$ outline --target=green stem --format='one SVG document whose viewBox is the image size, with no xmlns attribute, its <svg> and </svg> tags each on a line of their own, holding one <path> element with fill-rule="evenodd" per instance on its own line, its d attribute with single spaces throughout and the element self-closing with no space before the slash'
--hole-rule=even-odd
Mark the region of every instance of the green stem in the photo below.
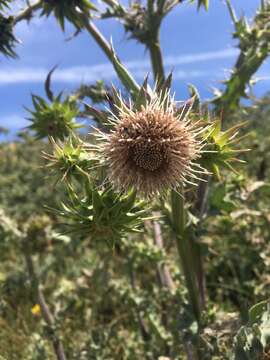
<svg viewBox="0 0 270 360">
<path fill-rule="evenodd" d="M 176 242 L 179 255 L 181 263 L 181 267 L 184 275 L 189 295 L 190 303 L 191 304 L 194 316 L 199 324 L 201 313 L 198 288 L 196 282 L 194 263 L 194 258 L 191 249 L 189 241 L 187 238 L 185 230 L 185 224 L 186 220 L 185 217 L 184 200 L 182 195 L 172 189 L 171 196 L 172 214 L 172 218 L 174 229 L 176 236 Z"/>
<path fill-rule="evenodd" d="M 94 39 L 103 51 L 109 60 L 112 64 L 119 78 L 126 89 L 132 93 L 130 94 L 136 96 L 139 91 L 140 87 L 139 86 L 125 67 L 121 62 L 115 53 L 112 47 L 105 38 L 96 26 L 91 22 L 89 20 L 85 15 L 82 15 L 82 20 L 83 18 L 85 28 Z"/>
<path fill-rule="evenodd" d="M 159 38 L 159 34 L 157 32 L 157 34 L 153 39 L 148 46 L 150 52 L 151 62 L 155 80 L 157 84 L 158 85 L 162 84 L 165 78 L 165 73 L 163 64 L 163 60 L 161 51 Z"/>
<path fill-rule="evenodd" d="M 191 246 L 185 232 L 185 219 L 184 200 L 182 196 L 172 189 L 171 194 L 172 215 L 174 228 L 176 235 L 176 243 L 181 263 L 181 267 L 184 275 L 194 316 L 199 324 L 201 312 L 199 292 L 196 281 L 196 269 L 194 266 L 194 258 Z M 162 56 L 160 45 L 158 31 L 157 34 L 154 38 L 155 40 L 149 45 L 149 49 L 151 57 L 153 71 L 155 79 L 158 85 L 161 85 L 165 78 Z"/>
<path fill-rule="evenodd" d="M 114 60 L 114 55 L 113 53 L 110 45 L 103 35 L 99 30 L 93 23 L 88 21 L 88 18 L 85 18 L 84 24 L 86 29 L 89 33 L 92 36 L 103 51 L 112 64 Z"/>
<path fill-rule="evenodd" d="M 20 13 L 15 17 L 14 18 L 14 24 L 16 24 L 21 21 L 24 20 L 29 20 L 31 18 L 33 11 L 35 11 L 39 9 L 42 5 L 42 0 L 40 0 L 35 3 L 29 6 Z"/>
</svg>

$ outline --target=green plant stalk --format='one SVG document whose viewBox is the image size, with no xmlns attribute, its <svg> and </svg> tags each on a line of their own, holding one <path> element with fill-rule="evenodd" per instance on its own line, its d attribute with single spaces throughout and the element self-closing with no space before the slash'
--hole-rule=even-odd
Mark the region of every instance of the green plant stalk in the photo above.
<svg viewBox="0 0 270 360">
<path fill-rule="evenodd" d="M 119 78 L 126 89 L 131 92 L 131 95 L 136 95 L 139 91 L 140 87 L 139 86 L 118 58 L 115 53 L 112 47 L 105 38 L 96 26 L 84 15 L 82 15 L 82 20 L 83 18 L 85 28 L 88 32 L 94 39 L 103 51 L 109 60 L 112 64 Z"/>
<path fill-rule="evenodd" d="M 189 242 L 190 240 L 186 238 L 185 229 L 185 221 L 184 198 L 174 190 L 172 190 L 171 195 L 172 217 L 174 229 L 176 234 L 176 243 L 181 263 L 181 267 L 184 275 L 194 316 L 199 324 L 201 311 L 200 302 L 200 296 L 196 282 L 196 278 L 200 278 L 196 272 L 197 267 L 194 266 L 194 261 L 197 257 L 192 252 L 193 248 Z M 158 85 L 161 85 L 165 78 L 162 56 L 159 39 L 158 31 L 157 31 L 153 45 L 149 47 L 151 58 L 154 77 Z"/>
<path fill-rule="evenodd" d="M 185 279 L 194 316 L 199 324 L 201 314 L 200 303 L 199 299 L 200 299 L 198 288 L 196 282 L 195 270 L 196 268 L 194 265 L 194 258 L 189 240 L 186 236 L 185 227 L 185 223 L 186 221 L 185 216 L 184 201 L 183 196 L 174 190 L 172 190 L 171 193 L 172 219 L 174 229 L 176 237 L 176 243 L 181 263 L 181 266 Z"/>
<path fill-rule="evenodd" d="M 88 32 L 94 39 L 103 51 L 112 64 L 114 60 L 114 56 L 110 45 L 103 35 L 96 26 L 91 21 L 90 23 L 87 17 L 84 18 L 84 23 L 85 27 Z"/>
<path fill-rule="evenodd" d="M 29 18 L 31 18 L 33 12 L 41 8 L 42 4 L 42 2 L 44 1 L 40 0 L 34 3 L 35 4 L 30 5 L 26 8 L 20 13 L 15 17 L 14 18 L 14 24 L 16 24 L 21 21 L 24 20 L 29 20 Z"/>
<path fill-rule="evenodd" d="M 237 110 L 239 105 L 240 99 L 245 95 L 245 91 L 246 87 L 250 82 L 253 76 L 261 66 L 265 60 L 268 56 L 268 51 L 261 51 L 260 56 L 254 53 L 259 52 L 256 48 L 253 54 L 250 55 L 250 57 L 241 53 L 238 58 L 235 67 L 234 71 L 227 83 L 227 85 L 222 95 L 212 101 L 215 106 L 215 110 L 218 112 L 222 111 L 223 118 L 229 116 L 227 115 Z"/>
<path fill-rule="evenodd" d="M 269 55 L 270 51 L 269 44 L 269 30 L 264 22 L 260 23 L 260 15 L 268 18 L 270 9 L 269 2 L 262 0 L 259 8 L 254 18 L 254 24 L 252 28 L 248 30 L 244 28 L 243 33 L 252 31 L 256 36 L 248 38 L 246 42 L 238 35 L 240 53 L 237 59 L 232 73 L 229 80 L 226 81 L 226 86 L 223 92 L 211 101 L 215 106 L 215 112 L 221 112 L 222 110 L 223 119 L 232 113 L 238 110 L 241 97 L 245 96 L 246 87 L 252 82 L 252 77 L 258 70 Z M 239 28 L 239 22 L 232 6 L 230 0 L 226 0 L 228 9 L 236 30 Z"/>
<path fill-rule="evenodd" d="M 159 38 L 159 34 L 157 32 L 157 34 L 150 43 L 148 47 L 149 48 L 152 66 L 153 71 L 155 80 L 157 84 L 158 85 L 162 84 L 165 78 L 165 74 L 164 69 L 162 55 L 161 51 Z"/>
</svg>

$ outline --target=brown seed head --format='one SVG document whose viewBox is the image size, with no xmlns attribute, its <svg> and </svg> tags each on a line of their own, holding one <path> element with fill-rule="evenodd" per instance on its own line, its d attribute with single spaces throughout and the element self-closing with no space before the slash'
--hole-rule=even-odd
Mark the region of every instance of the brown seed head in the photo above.
<svg viewBox="0 0 270 360">
<path fill-rule="evenodd" d="M 130 188 L 136 189 L 138 193 L 146 197 L 150 197 L 158 193 L 162 193 L 169 188 L 176 188 L 179 184 L 183 184 L 187 182 L 189 177 L 197 178 L 195 173 L 203 171 L 199 170 L 194 170 L 192 161 L 200 156 L 201 144 L 196 138 L 196 132 L 198 132 L 198 128 L 194 128 L 188 121 L 179 119 L 172 105 L 165 108 L 160 106 L 160 102 L 156 101 L 137 111 L 127 110 L 120 111 L 114 130 L 107 136 L 107 140 L 104 147 L 104 153 L 109 169 L 109 180 L 115 188 L 121 191 L 126 191 Z"/>
</svg>

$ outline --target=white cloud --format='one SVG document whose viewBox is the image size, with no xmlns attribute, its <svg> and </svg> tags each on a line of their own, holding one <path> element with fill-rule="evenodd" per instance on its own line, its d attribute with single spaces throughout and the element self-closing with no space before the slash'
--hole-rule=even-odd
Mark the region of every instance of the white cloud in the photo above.
<svg viewBox="0 0 270 360">
<path fill-rule="evenodd" d="M 110 80 L 116 77 L 114 69 L 110 63 L 106 63 L 90 66 L 79 66 L 64 68 L 60 68 L 56 70 L 53 76 L 53 81 L 63 83 L 73 83 L 90 82 L 100 78 L 106 80 Z M 41 68 L 26 67 L 22 68 L 11 68 L 7 67 L 0 70 L 0 85 L 23 83 L 35 83 L 44 82 L 49 69 Z M 230 49 L 212 52 L 208 52 L 182 55 L 183 56 L 169 56 L 164 59 L 164 63 L 167 68 L 172 68 L 180 65 L 198 63 L 229 58 L 236 56 L 238 50 Z M 132 70 L 133 75 L 138 78 L 144 77 L 146 73 L 150 71 L 150 65 L 148 61 L 144 60 L 139 61 L 130 61 L 124 62 L 128 69 Z M 174 72 L 174 78 L 179 79 L 209 76 L 212 71 L 186 70 L 176 70 Z"/>
<path fill-rule="evenodd" d="M 28 125 L 28 121 L 21 116 L 17 114 L 9 114 L 11 115 L 7 115 L 0 119 L 0 125 L 2 124 L 12 130 L 12 129 L 16 129 L 17 131 L 20 127 L 21 129 L 24 127 Z"/>
<path fill-rule="evenodd" d="M 222 50 L 209 52 L 198 53 L 192 54 L 188 54 L 181 56 L 169 56 L 165 58 L 165 64 L 168 66 L 173 66 L 185 64 L 190 64 L 200 62 L 210 61 L 217 60 L 234 57 L 238 54 L 238 50 L 233 48 L 230 48 Z"/>
<path fill-rule="evenodd" d="M 169 67 L 169 66 L 173 67 L 178 65 L 191 64 L 201 62 L 217 60 L 235 57 L 238 53 L 238 50 L 234 48 L 230 48 L 222 50 L 208 52 L 189 54 L 166 56 L 164 59 L 164 64 Z M 129 68 L 135 68 L 148 67 L 149 65 L 148 61 L 144 60 L 138 61 L 130 61 L 126 63 Z"/>
</svg>

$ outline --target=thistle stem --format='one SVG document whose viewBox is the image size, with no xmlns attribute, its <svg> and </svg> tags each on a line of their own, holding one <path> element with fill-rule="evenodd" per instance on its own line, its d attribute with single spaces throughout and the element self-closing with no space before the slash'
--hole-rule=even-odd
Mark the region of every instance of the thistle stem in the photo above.
<svg viewBox="0 0 270 360">
<path fill-rule="evenodd" d="M 182 196 L 177 191 L 172 190 L 171 195 L 172 217 L 173 224 L 176 237 L 176 242 L 179 255 L 181 263 L 181 266 L 185 279 L 194 316 L 199 324 L 200 318 L 201 313 L 198 288 L 196 282 L 195 270 L 194 263 L 194 259 L 189 241 L 187 238 L 185 228 L 185 217 L 184 200 Z"/>
<path fill-rule="evenodd" d="M 16 24 L 21 21 L 24 20 L 28 20 L 31 18 L 33 11 L 35 11 L 39 9 L 42 5 L 43 0 L 40 0 L 34 3 L 35 4 L 30 5 L 19 13 L 18 15 L 14 17 L 14 24 Z"/>
<path fill-rule="evenodd" d="M 165 76 L 164 68 L 163 64 L 163 60 L 161 51 L 159 38 L 159 34 L 158 33 L 151 42 L 148 47 L 149 47 L 150 54 L 153 72 L 154 73 L 154 77 L 156 81 L 157 85 L 162 84 L 164 80 Z"/>
<path fill-rule="evenodd" d="M 89 21 L 88 17 L 81 15 L 83 20 L 85 29 L 87 30 L 90 35 L 94 38 L 96 42 L 104 52 L 108 59 L 112 64 L 119 78 L 124 86 L 127 90 L 136 95 L 139 91 L 140 87 L 139 86 L 116 55 L 112 47 L 99 30 L 96 25 Z"/>
<path fill-rule="evenodd" d="M 201 311 L 200 302 L 200 296 L 196 280 L 196 268 L 194 262 L 195 259 L 191 245 L 186 237 L 185 228 L 185 216 L 184 201 L 183 197 L 173 190 L 171 192 L 171 200 L 173 224 L 176 235 L 176 243 L 180 259 L 182 269 L 185 279 L 194 316 L 199 324 L 200 320 Z M 161 85 L 165 78 L 162 56 L 159 39 L 159 34 L 158 32 L 149 48 L 154 76 L 158 85 Z"/>
<path fill-rule="evenodd" d="M 96 25 L 91 22 L 89 22 L 87 18 L 86 18 L 84 22 L 85 27 L 88 32 L 94 39 L 103 51 L 109 60 L 113 63 L 114 57 L 111 47 L 109 43 L 103 35 L 96 26 Z"/>
</svg>

